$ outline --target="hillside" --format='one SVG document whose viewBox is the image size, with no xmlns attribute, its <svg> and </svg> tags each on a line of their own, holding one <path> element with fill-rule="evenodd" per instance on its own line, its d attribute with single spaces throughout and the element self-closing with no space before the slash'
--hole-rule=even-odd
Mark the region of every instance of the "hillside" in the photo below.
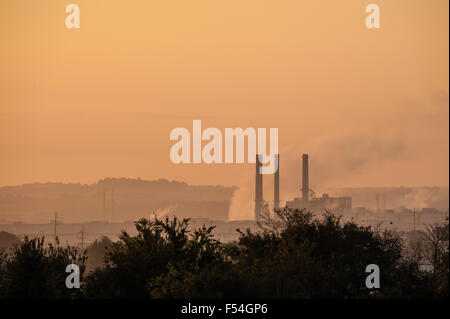
<svg viewBox="0 0 450 319">
<path fill-rule="evenodd" d="M 148 216 L 153 212 L 174 214 L 181 217 L 206 217 L 212 219 L 223 220 L 227 219 L 229 204 L 235 190 L 235 187 L 213 186 L 193 186 L 182 182 L 170 181 L 164 179 L 152 181 L 138 179 L 116 178 L 107 178 L 92 184 L 87 185 L 72 183 L 37 183 L 14 186 L 0 187 L 0 222 L 17 221 L 31 223 L 48 222 L 54 218 L 54 212 L 57 211 L 61 220 L 69 222 L 102 220 L 113 221 L 135 220 L 144 216 Z"/>
</svg>

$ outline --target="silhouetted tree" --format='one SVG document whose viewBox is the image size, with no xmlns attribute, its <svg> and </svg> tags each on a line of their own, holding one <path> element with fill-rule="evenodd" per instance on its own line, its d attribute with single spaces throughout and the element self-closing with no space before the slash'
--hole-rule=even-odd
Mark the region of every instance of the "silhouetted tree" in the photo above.
<svg viewBox="0 0 450 319">
<path fill-rule="evenodd" d="M 211 237 L 214 227 L 203 227 L 191 233 L 187 230 L 189 219 L 184 219 L 180 221 L 176 218 L 159 220 L 156 216 L 154 220 L 141 219 L 136 223 L 137 235 L 132 237 L 126 232 L 122 232 L 119 241 L 113 244 L 111 250 L 105 255 L 106 266 L 102 269 L 98 269 L 88 276 L 85 291 L 86 297 L 114 298 L 183 297 L 188 290 L 184 288 L 189 284 L 180 281 L 187 274 L 199 273 L 202 269 L 208 269 L 225 261 L 223 256 L 221 243 Z M 195 279 L 191 275 L 190 280 L 195 283 Z"/>
<path fill-rule="evenodd" d="M 71 247 L 55 247 L 50 244 L 47 248 L 44 244 L 44 238 L 29 239 L 25 238 L 24 242 L 2 260 L 2 273 L 0 285 L 0 297 L 5 298 L 71 298 L 76 297 L 79 293 L 79 289 L 69 289 L 66 287 L 65 280 L 68 274 L 65 271 L 68 264 L 77 264 L 80 268 L 80 278 L 84 271 L 85 255 L 77 253 L 77 250 Z"/>
<path fill-rule="evenodd" d="M 276 210 L 274 219 L 267 217 L 259 224 L 260 228 L 257 232 L 239 230 L 240 236 L 237 242 L 224 244 L 214 239 L 212 226 L 188 231 L 189 219 L 166 218 L 162 221 L 156 217 L 152 220 L 142 219 L 135 223 L 137 233 L 134 237 L 123 231 L 119 237 L 119 241 L 114 243 L 105 238 L 92 244 L 88 249 L 94 263 L 100 263 L 100 257 L 105 251 L 104 264 L 85 276 L 81 290 L 65 288 L 65 267 L 70 263 L 78 263 L 83 273 L 86 256 L 78 253 L 73 247 L 44 247 L 43 239 L 25 239 L 24 243 L 8 254 L 0 251 L 0 297 L 77 298 L 264 298 L 416 298 L 448 297 L 448 225 L 430 227 L 427 233 L 413 238 L 423 246 L 407 250 L 398 233 L 385 231 L 381 232 L 349 222 L 343 223 L 341 219 L 328 212 L 321 218 L 314 218 L 312 212 L 287 208 Z M 366 268 L 371 263 L 380 267 L 381 289 L 371 291 L 365 286 Z M 423 258 L 429 258 L 433 271 L 422 268 Z"/>
<path fill-rule="evenodd" d="M 313 219 L 312 213 L 302 210 L 284 208 L 276 211 L 276 217 L 272 219 L 268 218 L 261 223 L 262 231 L 257 233 L 242 232 L 239 241 L 240 252 L 237 256 L 236 266 L 239 270 L 245 287 L 244 297 L 279 298 L 366 298 L 374 296 L 391 297 L 408 297 L 401 286 L 413 283 L 423 289 L 426 284 L 419 275 L 418 265 L 402 258 L 402 241 L 398 235 L 392 232 L 374 232 L 368 227 L 359 226 L 352 222 L 341 223 L 340 219 L 329 213 L 324 214 L 323 219 Z M 365 267 L 370 264 L 377 264 L 381 271 L 381 289 L 375 294 L 365 287 Z"/>
<path fill-rule="evenodd" d="M 449 228 L 448 217 L 446 221 L 443 225 L 428 225 L 426 231 L 423 235 L 425 248 L 424 258 L 432 265 L 432 281 L 434 284 L 434 289 L 438 295 L 448 297 L 449 291 Z"/>
</svg>

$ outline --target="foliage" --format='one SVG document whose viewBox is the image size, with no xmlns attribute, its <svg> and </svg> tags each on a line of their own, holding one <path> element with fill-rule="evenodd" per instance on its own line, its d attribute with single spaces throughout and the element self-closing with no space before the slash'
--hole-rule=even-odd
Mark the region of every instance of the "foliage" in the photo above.
<svg viewBox="0 0 450 319">
<path fill-rule="evenodd" d="M 67 265 L 72 264 L 77 264 L 80 268 L 80 278 L 84 271 L 85 256 L 72 247 L 56 247 L 50 244 L 46 247 L 44 243 L 44 238 L 39 238 L 31 239 L 25 238 L 24 242 L 19 246 L 9 255 L 4 255 L 1 259 L 1 268 L 2 272 L 0 286 L 0 297 L 5 298 L 71 298 L 76 297 L 79 292 L 77 289 L 67 289 L 65 282 L 66 276 L 68 275 L 65 271 Z"/>
<path fill-rule="evenodd" d="M 224 244 L 216 240 L 213 235 L 214 226 L 188 230 L 189 219 L 166 218 L 142 219 L 135 223 L 137 234 L 133 236 L 124 231 L 120 234 L 118 242 L 113 243 L 107 238 L 94 242 L 88 249 L 88 255 L 95 256 L 92 263 L 100 265 L 82 279 L 82 289 L 66 289 L 64 281 L 67 274 L 63 271 L 68 263 L 78 263 L 84 269 L 85 255 L 80 255 L 72 248 L 44 247 L 43 239 L 27 240 L 10 255 L 0 252 L 0 297 L 91 298 L 330 298 L 420 298 L 448 297 L 448 223 L 443 226 L 430 226 L 427 232 L 414 234 L 415 242 L 408 250 L 398 233 L 373 231 L 370 227 L 364 227 L 351 222 L 342 223 L 341 219 L 328 212 L 316 219 L 310 211 L 283 208 L 276 211 L 276 216 L 262 221 L 258 232 L 238 230 L 240 236 L 237 242 Z M 381 288 L 374 291 L 365 287 L 366 267 L 371 263 L 380 267 Z M 424 260 L 432 266 L 431 270 L 423 267 Z M 101 264 L 100 257 L 103 253 L 105 258 Z"/>
<path fill-rule="evenodd" d="M 444 225 L 429 225 L 426 231 L 423 235 L 424 243 L 426 247 L 424 250 L 424 258 L 432 265 L 433 271 L 432 269 L 431 280 L 434 285 L 433 290 L 439 295 L 448 297 L 449 291 L 449 230 L 448 217 Z"/>
<path fill-rule="evenodd" d="M 185 274 L 193 274 L 212 267 L 221 266 L 225 263 L 222 252 L 222 244 L 213 238 L 212 233 L 214 227 L 203 227 L 191 233 L 187 229 L 189 219 L 184 219 L 180 221 L 176 218 L 161 220 L 156 218 L 152 220 L 141 219 L 136 223 L 137 235 L 132 237 L 126 232 L 121 233 L 119 242 L 113 243 L 111 250 L 105 255 L 106 266 L 93 272 L 88 278 L 85 292 L 87 297 L 114 298 L 179 297 L 184 295 L 185 289 L 179 289 L 180 283 L 166 284 L 168 280 L 178 279 L 183 280 Z"/>
</svg>

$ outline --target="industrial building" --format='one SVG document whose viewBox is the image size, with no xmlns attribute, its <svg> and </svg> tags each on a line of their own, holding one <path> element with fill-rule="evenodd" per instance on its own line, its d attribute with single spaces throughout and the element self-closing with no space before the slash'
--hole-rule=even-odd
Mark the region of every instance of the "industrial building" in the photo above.
<svg viewBox="0 0 450 319">
<path fill-rule="evenodd" d="M 306 209 L 314 213 L 319 214 L 325 211 L 326 209 L 331 211 L 337 215 L 347 215 L 352 213 L 351 202 L 351 197 L 331 197 L 327 194 L 323 194 L 322 197 L 315 197 L 315 193 L 309 188 L 309 158 L 308 154 L 302 154 L 302 179 L 301 198 L 297 197 L 290 201 L 286 201 L 286 207 L 297 209 Z M 255 200 L 255 220 L 259 221 L 266 207 L 263 198 L 263 182 L 262 175 L 260 172 L 261 163 L 257 154 L 256 161 Z M 278 167 L 277 171 L 274 174 L 274 209 L 278 209 L 280 204 L 279 181 L 280 168 L 279 155 L 276 156 Z"/>
<path fill-rule="evenodd" d="M 256 160 L 255 183 L 255 220 L 260 222 L 262 215 L 268 214 L 268 207 L 266 203 L 263 198 L 263 175 L 261 171 L 262 164 L 260 160 L 260 155 L 256 154 Z M 275 166 L 276 170 L 274 173 L 274 209 L 279 209 L 280 203 L 279 180 L 279 173 L 280 169 L 279 154 L 275 154 Z"/>
<path fill-rule="evenodd" d="M 311 211 L 315 213 L 319 213 L 323 212 L 327 209 L 330 210 L 337 215 L 351 214 L 351 197 L 331 197 L 327 194 L 323 194 L 322 197 L 315 197 L 314 193 L 309 187 L 309 158 L 308 154 L 303 154 L 302 157 L 303 166 L 302 169 L 302 198 L 295 198 L 291 201 L 286 201 L 286 206 L 291 208 L 302 209 L 304 208 Z"/>
</svg>

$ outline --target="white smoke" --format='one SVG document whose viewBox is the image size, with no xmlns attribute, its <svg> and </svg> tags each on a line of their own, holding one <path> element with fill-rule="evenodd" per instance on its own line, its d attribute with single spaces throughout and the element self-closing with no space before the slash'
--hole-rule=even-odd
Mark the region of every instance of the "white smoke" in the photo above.
<svg viewBox="0 0 450 319">
<path fill-rule="evenodd" d="M 229 209 L 228 216 L 228 220 L 250 220 L 254 219 L 254 170 L 248 170 L 248 173 L 243 175 L 239 183 L 238 188 L 235 192 L 232 198 Z"/>
<path fill-rule="evenodd" d="M 415 188 L 409 193 L 402 198 L 399 203 L 399 206 L 403 206 L 410 209 L 420 209 L 429 207 L 440 208 L 448 208 L 448 204 L 449 198 L 448 188 L 426 187 L 419 188 Z"/>
</svg>

